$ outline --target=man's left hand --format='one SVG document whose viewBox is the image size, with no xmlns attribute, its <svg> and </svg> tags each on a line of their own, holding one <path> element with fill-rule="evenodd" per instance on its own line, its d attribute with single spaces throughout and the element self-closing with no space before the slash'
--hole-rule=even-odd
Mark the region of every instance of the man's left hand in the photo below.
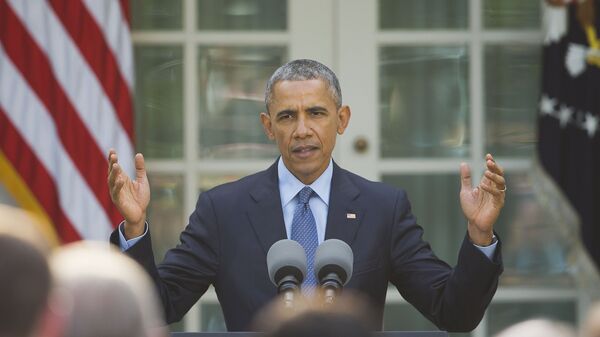
<svg viewBox="0 0 600 337">
<path fill-rule="evenodd" d="M 486 170 L 478 186 L 472 188 L 471 175 L 471 171 L 469 167 L 466 163 L 461 163 L 461 182 L 460 201 L 463 212 L 468 221 L 468 229 L 469 237 L 474 244 L 481 246 L 487 246 L 492 243 L 493 233 L 493 226 L 497 219 L 504 204 L 505 199 L 506 183 L 503 169 L 496 163 L 491 154 L 486 154 Z"/>
</svg>

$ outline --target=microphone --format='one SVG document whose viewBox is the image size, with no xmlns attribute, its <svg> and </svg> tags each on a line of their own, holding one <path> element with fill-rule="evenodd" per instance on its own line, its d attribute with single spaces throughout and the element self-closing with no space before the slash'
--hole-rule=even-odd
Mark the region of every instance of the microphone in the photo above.
<svg viewBox="0 0 600 337">
<path fill-rule="evenodd" d="M 284 239 L 278 241 L 272 245 L 267 254 L 267 264 L 269 277 L 271 281 L 277 288 L 279 294 L 283 293 L 284 305 L 287 308 L 292 308 L 295 294 L 299 289 L 302 282 L 306 274 L 307 266 L 306 255 L 304 249 L 298 242 L 288 239 Z"/>
<path fill-rule="evenodd" d="M 347 283 L 351 278 L 353 270 L 353 252 L 349 245 L 343 241 L 336 239 L 330 239 L 325 241 L 317 248 L 314 267 L 316 276 L 319 283 L 324 290 L 325 304 L 333 304 L 335 297 Z"/>
</svg>

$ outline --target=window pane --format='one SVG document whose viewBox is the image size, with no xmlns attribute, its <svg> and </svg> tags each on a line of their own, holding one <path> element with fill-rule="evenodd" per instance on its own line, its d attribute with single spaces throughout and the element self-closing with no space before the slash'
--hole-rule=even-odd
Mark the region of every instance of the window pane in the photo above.
<svg viewBox="0 0 600 337">
<path fill-rule="evenodd" d="M 522 28 L 529 29 L 540 29 L 541 25 L 541 1 L 537 0 L 483 0 L 483 20 L 485 28 L 514 29 Z"/>
<path fill-rule="evenodd" d="M 525 156 L 530 157 L 534 153 L 537 136 L 535 124 L 537 113 L 537 102 L 540 90 L 541 72 L 541 47 L 537 45 L 490 45 L 485 47 L 485 101 L 486 123 L 486 139 L 488 151 L 497 156 Z"/>
<path fill-rule="evenodd" d="M 468 0 L 455 0 L 451 1 L 445 0 L 379 0 L 379 25 L 380 29 L 423 29 L 466 28 L 468 25 Z"/>
<path fill-rule="evenodd" d="M 134 30 L 155 30 L 168 29 L 170 30 L 182 28 L 182 0 L 171 0 L 167 1 L 159 0 L 130 0 L 132 19 L 132 26 Z"/>
<path fill-rule="evenodd" d="M 198 29 L 203 30 L 287 30 L 287 1 L 275 0 L 199 0 L 197 4 L 198 8 Z"/>
<path fill-rule="evenodd" d="M 451 265 L 456 263 L 460 247 L 466 233 L 466 220 L 462 213 L 459 201 L 460 180 L 457 167 L 457 174 L 433 175 L 384 175 L 382 181 L 391 185 L 405 189 L 412 206 L 413 215 L 417 218 L 417 223 L 425 229 L 424 239 L 429 242 L 436 255 Z"/>
<path fill-rule="evenodd" d="M 137 149 L 145 154 L 146 158 L 181 158 L 183 151 L 183 113 L 182 106 L 183 102 L 182 75 L 182 47 L 152 47 L 140 46 L 135 48 L 136 86 L 135 102 L 136 120 L 136 141 Z"/>
<path fill-rule="evenodd" d="M 223 332 L 227 331 L 225 324 L 224 317 L 220 305 L 217 303 L 201 303 L 201 313 L 202 331 L 209 332 Z"/>
<path fill-rule="evenodd" d="M 550 214 L 543 209 L 535 196 L 531 179 L 527 173 L 508 173 L 506 179 L 508 188 L 506 194 L 505 205 L 496 224 L 495 229 L 503 240 L 503 249 L 504 271 L 501 281 L 503 285 L 561 286 L 573 287 L 573 278 L 569 271 L 574 271 L 573 261 L 569 261 L 569 254 L 573 247 L 568 247 L 570 240 L 562 236 L 558 228 L 559 224 L 554 223 Z"/>
<path fill-rule="evenodd" d="M 487 336 L 492 336 L 503 329 L 513 324 L 526 320 L 536 318 L 546 318 L 566 322 L 574 325 L 576 322 L 576 303 L 574 301 L 555 301 L 533 302 L 509 303 L 496 303 L 492 302 L 487 312 L 488 318 L 488 329 Z"/>
<path fill-rule="evenodd" d="M 248 174 L 239 174 L 200 174 L 198 177 L 198 192 L 201 193 L 209 190 L 217 186 L 230 182 L 238 180 Z"/>
<path fill-rule="evenodd" d="M 404 303 L 400 304 L 387 304 L 385 308 L 384 317 L 384 330 L 389 331 L 436 331 L 439 329 L 428 320 L 410 304 Z M 448 337 L 469 337 L 470 333 L 449 333 Z M 398 291 L 394 288 L 391 288 L 387 291 Z"/>
<path fill-rule="evenodd" d="M 179 175 L 155 174 L 150 173 L 149 178 L 152 196 L 147 215 L 150 229 L 156 262 L 162 261 L 167 250 L 176 246 L 179 241 L 179 235 L 183 229 L 186 223 L 183 212 L 183 177 Z"/>
<path fill-rule="evenodd" d="M 380 85 L 380 107 L 381 153 L 383 157 L 436 157 L 456 157 L 467 156 L 469 152 L 468 138 L 469 102 L 468 67 L 468 48 L 464 46 L 441 47 L 383 47 L 380 51 L 379 69 Z"/>
<path fill-rule="evenodd" d="M 265 111 L 264 98 L 264 92 L 267 81 L 275 69 L 286 61 L 286 49 L 282 47 L 201 47 L 199 51 L 199 80 L 200 138 L 199 155 L 204 158 L 275 158 L 278 153 L 276 146 L 265 136 L 259 117 L 260 112 Z"/>
</svg>

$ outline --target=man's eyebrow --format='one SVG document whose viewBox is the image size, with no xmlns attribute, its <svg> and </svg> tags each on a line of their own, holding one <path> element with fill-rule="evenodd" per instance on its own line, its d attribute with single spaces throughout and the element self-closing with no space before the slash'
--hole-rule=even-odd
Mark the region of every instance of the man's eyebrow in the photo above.
<svg viewBox="0 0 600 337">
<path fill-rule="evenodd" d="M 326 111 L 328 110 L 324 107 L 320 106 L 312 106 L 306 109 L 306 111 L 312 112 L 322 111 Z"/>
<path fill-rule="evenodd" d="M 293 114 L 297 112 L 295 111 L 297 110 L 289 108 L 291 109 L 285 109 L 280 111 L 276 113 L 276 116 L 280 116 L 286 114 Z"/>
</svg>

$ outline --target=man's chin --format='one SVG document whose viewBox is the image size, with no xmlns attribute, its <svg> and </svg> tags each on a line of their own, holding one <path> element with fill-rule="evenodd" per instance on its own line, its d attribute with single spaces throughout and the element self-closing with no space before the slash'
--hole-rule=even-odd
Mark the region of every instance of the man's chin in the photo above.
<svg viewBox="0 0 600 337">
<path fill-rule="evenodd" d="M 321 166 L 319 163 L 299 163 L 295 162 L 293 166 L 288 168 L 293 175 L 301 181 L 306 184 L 310 184 L 323 173 L 320 172 Z"/>
</svg>

